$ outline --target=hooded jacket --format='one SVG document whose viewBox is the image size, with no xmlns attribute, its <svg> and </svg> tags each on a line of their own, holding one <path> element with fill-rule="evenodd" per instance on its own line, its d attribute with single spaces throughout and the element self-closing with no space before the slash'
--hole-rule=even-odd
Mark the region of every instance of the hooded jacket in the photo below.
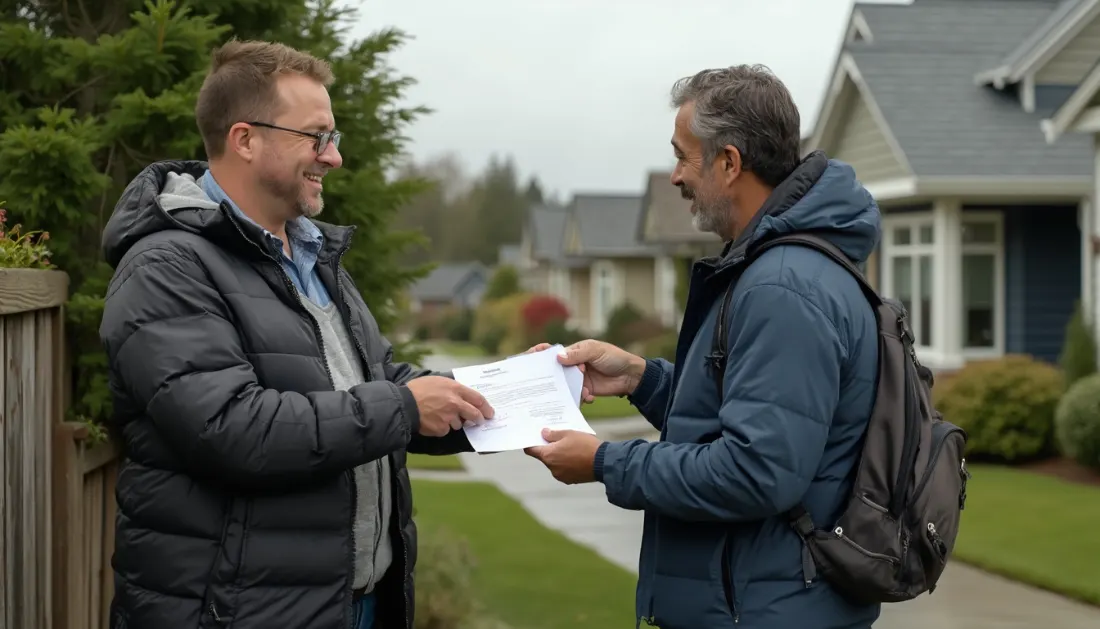
<svg viewBox="0 0 1100 629">
<path fill-rule="evenodd" d="M 746 266 L 748 247 L 781 234 L 813 231 L 832 242 L 860 266 L 879 242 L 880 211 L 849 166 L 814 152 L 773 193 L 755 218 L 719 257 L 694 264 L 675 363 L 651 359 L 631 400 L 662 435 L 659 442 L 637 440 L 601 445 L 595 467 L 610 502 L 623 508 L 645 511 L 636 608 L 637 619 L 664 629 L 867 629 L 878 616 L 879 606 L 853 606 L 819 577 L 807 584 L 802 569 L 801 543 L 786 514 L 801 501 L 819 528 L 830 526 L 846 503 L 873 405 L 877 375 L 877 328 L 874 313 L 853 276 L 818 251 L 795 245 L 771 248 Z M 727 316 L 728 360 L 721 392 L 708 365 L 719 303 L 729 283 L 736 282 Z"/>
<path fill-rule="evenodd" d="M 441 454 L 471 449 L 461 430 L 439 440 L 420 437 L 417 403 L 404 383 L 427 373 L 393 361 L 392 350 L 340 261 L 355 229 L 314 221 L 325 237 L 316 267 L 354 339 L 367 381 L 346 391 L 335 390 L 322 352 L 321 335 L 258 227 L 235 216 L 228 206 L 213 203 L 195 186 L 178 186 L 178 174 L 198 179 L 206 170 L 205 163 L 172 161 L 149 165 L 125 189 L 103 234 L 103 250 L 115 273 L 108 288 L 100 332 L 107 356 L 114 407 L 112 434 L 122 442 L 124 457 L 118 481 L 112 629 L 270 628 L 345 629 L 352 625 L 354 467 L 387 456 L 391 465 L 394 516 L 389 523 L 395 561 L 376 588 L 379 627 L 412 629 L 416 538 L 405 451 Z"/>
</svg>

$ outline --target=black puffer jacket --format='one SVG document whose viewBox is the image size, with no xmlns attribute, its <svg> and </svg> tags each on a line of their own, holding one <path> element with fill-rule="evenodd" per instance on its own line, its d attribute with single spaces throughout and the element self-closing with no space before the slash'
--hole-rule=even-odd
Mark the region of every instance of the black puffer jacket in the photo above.
<svg viewBox="0 0 1100 629">
<path fill-rule="evenodd" d="M 326 239 L 316 268 L 349 325 L 370 381 L 345 392 L 332 389 L 314 322 L 297 299 L 288 277 L 263 243 L 260 229 L 207 202 L 166 211 L 159 196 L 171 171 L 199 178 L 207 168 L 202 162 L 161 162 L 144 169 L 123 193 L 102 237 L 106 259 L 116 270 L 109 288 L 100 333 L 108 356 L 118 434 L 124 445 L 125 461 L 119 476 L 112 629 L 345 629 L 351 626 L 354 494 L 353 467 L 388 455 L 393 468 L 394 520 L 391 527 L 395 561 L 377 588 L 379 628 L 412 628 L 416 537 L 405 450 L 436 453 L 465 451 L 471 449 L 461 430 L 439 440 L 419 436 L 416 404 L 404 383 L 425 373 L 392 361 L 392 350 L 340 262 L 353 230 L 317 222 Z"/>
</svg>

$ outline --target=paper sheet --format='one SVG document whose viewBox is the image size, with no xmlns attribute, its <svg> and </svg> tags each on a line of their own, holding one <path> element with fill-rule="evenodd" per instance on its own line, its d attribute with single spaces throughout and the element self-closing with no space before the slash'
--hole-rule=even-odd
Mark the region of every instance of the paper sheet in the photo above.
<svg viewBox="0 0 1100 629">
<path fill-rule="evenodd" d="M 541 436 L 542 429 L 547 427 L 562 430 L 572 429 L 595 434 L 580 412 L 582 374 L 576 367 L 563 368 L 557 359 L 562 346 L 555 346 L 540 352 L 515 356 L 488 364 L 455 368 L 453 372 L 455 380 L 482 393 L 493 407 L 495 416 L 481 425 L 464 427 L 467 437 L 477 452 L 497 452 L 547 444 Z"/>
</svg>

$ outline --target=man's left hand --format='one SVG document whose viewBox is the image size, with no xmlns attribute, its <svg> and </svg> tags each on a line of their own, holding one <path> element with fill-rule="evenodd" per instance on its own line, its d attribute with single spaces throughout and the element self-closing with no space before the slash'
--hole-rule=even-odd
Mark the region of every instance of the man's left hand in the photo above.
<svg viewBox="0 0 1100 629">
<path fill-rule="evenodd" d="M 560 431 L 544 429 L 541 435 L 550 445 L 530 447 L 523 451 L 529 455 L 541 461 L 550 471 L 555 479 L 566 484 L 586 483 L 595 481 L 594 470 L 595 455 L 602 442 L 600 438 L 588 433 L 571 430 Z"/>
</svg>

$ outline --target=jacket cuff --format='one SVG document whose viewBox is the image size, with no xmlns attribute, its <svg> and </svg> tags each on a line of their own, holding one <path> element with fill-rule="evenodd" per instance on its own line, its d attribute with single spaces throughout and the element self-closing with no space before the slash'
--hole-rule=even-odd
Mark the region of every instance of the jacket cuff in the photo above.
<svg viewBox="0 0 1100 629">
<path fill-rule="evenodd" d="M 644 406 L 649 400 L 660 385 L 663 373 L 662 368 L 653 359 L 646 359 L 646 366 L 641 379 L 634 392 L 627 396 L 629 401 L 637 407 Z"/>
<path fill-rule="evenodd" d="M 594 477 L 597 482 L 603 482 L 604 470 L 604 463 L 607 449 L 610 442 L 604 441 L 599 446 L 594 457 L 593 468 Z"/>
<path fill-rule="evenodd" d="M 411 391 L 407 386 L 402 385 L 398 387 L 402 402 L 404 414 L 410 428 L 409 436 L 410 440 L 414 436 L 419 433 L 420 423 L 420 415 L 418 406 L 415 397 Z"/>
</svg>

